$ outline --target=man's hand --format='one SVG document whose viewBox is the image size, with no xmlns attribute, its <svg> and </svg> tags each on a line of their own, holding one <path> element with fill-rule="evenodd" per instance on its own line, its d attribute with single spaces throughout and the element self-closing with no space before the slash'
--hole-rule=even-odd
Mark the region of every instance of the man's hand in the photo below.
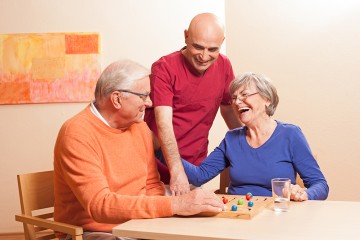
<svg viewBox="0 0 360 240">
<path fill-rule="evenodd" d="M 183 169 L 178 169 L 171 174 L 170 183 L 170 190 L 173 196 L 179 196 L 190 192 L 190 187 L 187 176 L 186 175 Z"/>
<path fill-rule="evenodd" d="M 226 207 L 217 195 L 211 192 L 207 192 L 200 188 L 196 188 L 188 193 L 178 196 L 172 196 L 172 205 L 173 213 L 177 215 L 181 215 L 185 216 L 197 214 L 201 212 L 215 212 L 213 213 L 224 211 Z"/>
</svg>

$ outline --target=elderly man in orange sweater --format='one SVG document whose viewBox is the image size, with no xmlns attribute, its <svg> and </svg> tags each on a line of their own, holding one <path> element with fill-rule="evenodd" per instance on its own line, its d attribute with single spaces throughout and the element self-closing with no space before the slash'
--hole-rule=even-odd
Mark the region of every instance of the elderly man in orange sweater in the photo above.
<svg viewBox="0 0 360 240">
<path fill-rule="evenodd" d="M 55 194 L 55 220 L 84 227 L 84 239 L 120 239 L 110 234 L 113 227 L 130 219 L 166 217 L 174 215 L 190 215 L 205 211 L 210 212 L 222 211 L 225 207 L 215 194 L 206 192 L 201 189 L 196 189 L 184 195 L 178 196 L 165 196 L 164 184 L 160 180 L 155 161 L 152 138 L 152 134 L 143 119 L 145 109 L 152 105 L 149 95 L 150 91 L 149 70 L 137 63 L 129 60 L 122 60 L 110 64 L 102 73 L 97 83 L 95 91 L 95 100 L 79 113 L 65 122 L 61 128 L 56 141 L 54 152 Z"/>
</svg>

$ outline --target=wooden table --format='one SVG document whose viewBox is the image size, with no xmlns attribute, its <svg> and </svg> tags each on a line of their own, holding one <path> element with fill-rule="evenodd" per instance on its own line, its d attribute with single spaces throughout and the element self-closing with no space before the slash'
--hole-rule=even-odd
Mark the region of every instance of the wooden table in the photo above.
<svg viewBox="0 0 360 240">
<path fill-rule="evenodd" d="M 271 206 L 265 209 L 251 220 L 207 217 L 178 217 L 132 220 L 118 226 L 113 229 L 113 234 L 117 236 L 123 236 L 135 238 L 162 240 L 199 240 L 210 239 L 214 240 L 255 239 L 354 239 L 360 239 L 360 202 L 332 201 L 307 201 L 302 203 L 295 202 L 291 202 L 290 211 L 281 213 L 274 212 Z"/>
</svg>

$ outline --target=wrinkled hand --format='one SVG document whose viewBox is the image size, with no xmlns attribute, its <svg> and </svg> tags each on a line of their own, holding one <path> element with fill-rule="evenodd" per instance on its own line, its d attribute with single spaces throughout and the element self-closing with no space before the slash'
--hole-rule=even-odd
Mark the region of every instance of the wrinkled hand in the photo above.
<svg viewBox="0 0 360 240">
<path fill-rule="evenodd" d="M 170 181 L 169 186 L 170 184 L 170 190 L 173 196 L 179 196 L 187 193 L 190 192 L 190 187 L 187 176 L 186 175 L 184 171 L 179 171 L 176 173 L 171 175 Z"/>
<path fill-rule="evenodd" d="M 185 216 L 197 214 L 201 212 L 214 212 L 214 213 L 223 211 L 226 208 L 218 196 L 212 192 L 207 192 L 200 188 L 196 188 L 188 193 L 178 196 L 172 196 L 172 205 L 173 213 L 177 215 L 181 215 Z"/>
<path fill-rule="evenodd" d="M 294 201 L 304 201 L 308 200 L 308 197 L 306 192 L 305 189 L 304 189 L 298 185 L 295 185 L 291 184 L 291 188 L 290 190 L 291 192 L 290 199 Z"/>
</svg>

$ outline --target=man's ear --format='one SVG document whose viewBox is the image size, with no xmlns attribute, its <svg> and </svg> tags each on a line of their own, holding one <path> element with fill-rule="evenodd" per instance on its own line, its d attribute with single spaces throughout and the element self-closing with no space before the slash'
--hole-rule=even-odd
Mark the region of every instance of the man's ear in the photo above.
<svg viewBox="0 0 360 240">
<path fill-rule="evenodd" d="M 184 38 L 187 39 L 188 37 L 188 30 L 186 28 L 184 31 Z"/>
<path fill-rule="evenodd" d="M 187 29 L 185 29 L 184 32 L 184 37 L 185 43 L 187 46 L 188 42 L 188 38 L 189 34 Z"/>
<path fill-rule="evenodd" d="M 118 92 L 113 92 L 111 95 L 110 99 L 113 105 L 116 109 L 120 109 L 122 105 L 122 97 L 120 93 Z"/>
</svg>

